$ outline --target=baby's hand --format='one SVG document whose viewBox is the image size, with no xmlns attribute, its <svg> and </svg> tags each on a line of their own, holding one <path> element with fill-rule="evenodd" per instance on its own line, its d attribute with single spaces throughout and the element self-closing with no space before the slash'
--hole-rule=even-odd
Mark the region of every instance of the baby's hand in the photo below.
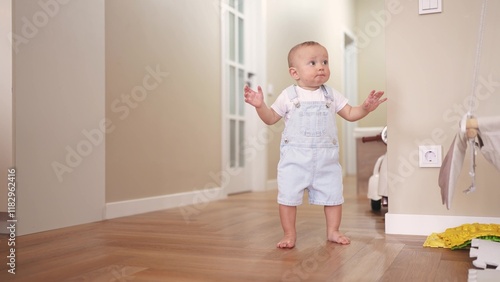
<svg viewBox="0 0 500 282">
<path fill-rule="evenodd" d="M 367 98 L 362 105 L 362 108 L 367 111 L 370 112 L 374 110 L 381 104 L 387 100 L 387 98 L 385 98 L 381 99 L 381 98 L 384 93 L 384 91 L 378 91 L 372 90 Z"/>
<path fill-rule="evenodd" d="M 258 86 L 258 93 L 253 90 L 247 85 L 245 85 L 244 90 L 244 92 L 245 102 L 257 108 L 260 108 L 263 104 L 264 97 L 263 94 L 262 90 L 260 86 Z"/>
</svg>

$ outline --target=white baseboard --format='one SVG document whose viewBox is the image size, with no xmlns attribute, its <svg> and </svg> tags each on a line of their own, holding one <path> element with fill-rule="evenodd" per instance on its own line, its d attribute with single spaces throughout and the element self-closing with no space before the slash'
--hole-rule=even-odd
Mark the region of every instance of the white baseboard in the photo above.
<svg viewBox="0 0 500 282">
<path fill-rule="evenodd" d="M 209 188 L 211 189 L 197 190 L 190 192 L 179 193 L 145 198 L 116 202 L 106 203 L 106 206 L 104 218 L 109 219 L 127 216 L 156 211 L 165 209 L 189 206 L 193 206 L 185 209 L 188 213 L 192 213 L 198 210 L 199 211 L 209 203 L 209 202 L 227 198 L 227 193 L 221 188 Z"/>
<path fill-rule="evenodd" d="M 425 215 L 399 214 L 393 214 L 387 213 L 385 216 L 385 233 L 388 234 L 413 235 L 421 235 L 428 236 L 434 233 L 442 233 L 448 228 L 452 228 L 457 227 L 463 224 L 471 223 L 494 224 L 500 224 L 500 217 L 478 217 L 456 216 Z"/>
<path fill-rule="evenodd" d="M 276 179 L 270 179 L 272 180 L 267 180 L 266 185 L 266 190 L 277 190 L 278 186 L 277 181 Z"/>
</svg>

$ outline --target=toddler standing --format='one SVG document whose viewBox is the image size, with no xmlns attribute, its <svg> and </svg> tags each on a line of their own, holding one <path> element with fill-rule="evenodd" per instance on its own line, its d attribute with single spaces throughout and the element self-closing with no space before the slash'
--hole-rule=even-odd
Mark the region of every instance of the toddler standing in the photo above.
<svg viewBox="0 0 500 282">
<path fill-rule="evenodd" d="M 278 199 L 280 219 L 284 234 L 283 238 L 277 243 L 277 248 L 294 248 L 296 241 L 296 230 L 295 226 L 297 206 L 302 204 L 303 192 L 307 189 L 310 204 L 320 205 L 324 206 L 327 229 L 327 240 L 341 244 L 349 244 L 351 240 L 339 231 L 342 214 L 343 194 L 342 173 L 339 161 L 339 150 L 336 121 L 336 113 L 348 121 L 356 121 L 364 117 L 387 99 L 382 97 L 383 91 L 372 91 L 361 106 L 350 106 L 346 98 L 337 91 L 325 85 L 330 76 L 328 61 L 328 53 L 325 47 L 316 42 L 309 41 L 297 45 L 290 50 L 288 56 L 289 74 L 297 83 L 284 90 L 270 108 L 265 104 L 261 87 L 255 91 L 246 85 L 244 91 L 245 102 L 255 107 L 259 116 L 265 124 L 272 125 L 284 117 L 285 125 L 280 146 L 280 160 L 278 166 Z"/>
</svg>

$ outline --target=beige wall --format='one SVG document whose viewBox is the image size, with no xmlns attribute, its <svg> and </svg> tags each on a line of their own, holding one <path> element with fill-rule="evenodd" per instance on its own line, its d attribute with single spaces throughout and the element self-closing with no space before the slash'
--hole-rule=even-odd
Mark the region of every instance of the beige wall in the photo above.
<svg viewBox="0 0 500 282">
<path fill-rule="evenodd" d="M 312 40 L 319 42 L 328 49 L 330 58 L 331 76 L 328 84 L 341 92 L 343 88 L 343 56 L 344 32 L 350 30 L 354 24 L 354 2 L 345 0 L 339 1 L 316 0 L 312 1 L 290 1 L 281 0 L 277 1 L 267 1 L 268 16 L 267 21 L 267 56 L 268 60 L 267 77 L 268 83 L 273 85 L 273 93 L 268 93 L 267 102 L 270 106 L 285 87 L 295 83 L 288 73 L 287 57 L 289 49 L 300 42 Z M 279 160 L 279 148 L 280 136 L 283 125 L 281 120 L 277 125 L 270 128 L 270 132 L 277 137 L 269 144 L 268 159 L 268 179 L 276 179 L 276 167 Z"/>
<path fill-rule="evenodd" d="M 385 27 L 391 23 L 393 15 L 386 9 L 384 0 L 356 0 L 355 13 L 356 24 L 353 31 L 357 39 L 358 61 L 358 104 L 365 100 L 371 90 L 386 90 L 386 65 L 385 61 L 386 57 L 385 48 Z M 362 120 L 358 121 L 358 127 L 378 127 L 385 126 L 387 122 L 386 118 L 387 114 L 387 104 L 382 104 L 378 109 Z"/>
<path fill-rule="evenodd" d="M 188 1 L 175 1 L 151 0 L 145 1 L 125 0 L 108 0 L 106 4 L 106 116 L 115 125 L 106 137 L 106 203 L 186 192 L 206 188 L 207 184 L 214 183 L 211 173 L 219 173 L 221 166 L 221 79 L 219 6 L 213 1 L 194 0 Z M 160 71 L 159 79 L 154 79 L 146 68 Z"/>
<path fill-rule="evenodd" d="M 17 206 L 18 224 L 16 231 L 18 235 L 101 220 L 104 206 L 104 153 L 103 134 L 98 127 L 104 117 L 104 0 L 43 1 L 17 0 L 13 4 L 13 31 L 15 35 L 14 45 L 16 52 L 13 59 L 13 83 L 15 99 L 15 130 L 17 178 Z M 40 6 L 49 2 L 51 6 Z"/>
<path fill-rule="evenodd" d="M 48 7 L 32 1 L 16 1 L 14 7 L 14 33 L 22 36 L 17 46 L 19 51 L 14 58 L 14 88 L 16 99 L 16 161 L 18 169 L 19 199 L 18 212 L 20 223 L 18 235 L 100 220 L 104 217 L 105 203 L 187 192 L 213 185 L 221 166 L 220 30 L 219 5 L 205 1 L 108 1 L 58 0 Z M 48 22 L 26 24 L 24 19 L 32 19 L 36 15 Z"/>
<path fill-rule="evenodd" d="M 0 212 L 4 212 L 7 211 L 7 183 L 6 179 L 8 169 L 13 166 L 13 145 L 12 138 L 13 134 L 12 119 L 12 53 L 11 45 L 7 36 L 3 36 L 0 41 L 0 61 L 2 62 L 0 65 L 0 131 L 2 135 L 0 139 L 0 175 L 6 178 L 2 179 L 0 191 Z M 11 0 L 0 0 L 0 34 L 6 35 L 12 31 L 12 9 Z"/>
<path fill-rule="evenodd" d="M 478 30 L 481 1 L 446 1 L 443 12 L 438 14 L 418 15 L 418 1 L 401 0 L 402 12 L 394 16 L 386 31 L 387 76 L 388 108 L 388 120 L 390 133 L 388 151 L 389 156 L 390 192 L 389 214 L 438 215 L 492 217 L 500 217 L 499 190 L 500 174 L 479 153 L 477 165 L 477 191 L 470 194 L 461 193 L 471 183 L 468 174 L 468 164 L 464 165 L 450 211 L 441 202 L 440 192 L 437 182 L 439 168 L 419 168 L 416 156 L 417 146 L 429 143 L 443 146 L 443 154 L 447 151 L 458 129 L 458 121 L 468 109 L 467 102 L 471 89 L 475 50 L 478 37 Z M 479 75 L 492 83 L 483 84 L 475 113 L 478 116 L 498 115 L 500 102 L 500 56 L 498 52 L 500 41 L 497 28 L 500 23 L 500 18 L 493 14 L 500 9 L 500 1 L 489 1 Z M 386 0 L 387 4 L 394 1 Z"/>
</svg>

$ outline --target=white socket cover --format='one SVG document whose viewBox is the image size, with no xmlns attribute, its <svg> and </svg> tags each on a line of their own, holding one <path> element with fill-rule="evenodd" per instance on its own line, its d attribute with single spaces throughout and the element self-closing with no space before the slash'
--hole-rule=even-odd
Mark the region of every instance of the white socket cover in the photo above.
<svg viewBox="0 0 500 282">
<path fill-rule="evenodd" d="M 440 145 L 426 145 L 422 146 L 419 146 L 419 166 L 422 167 L 441 167 L 442 161 L 442 146 Z"/>
</svg>

